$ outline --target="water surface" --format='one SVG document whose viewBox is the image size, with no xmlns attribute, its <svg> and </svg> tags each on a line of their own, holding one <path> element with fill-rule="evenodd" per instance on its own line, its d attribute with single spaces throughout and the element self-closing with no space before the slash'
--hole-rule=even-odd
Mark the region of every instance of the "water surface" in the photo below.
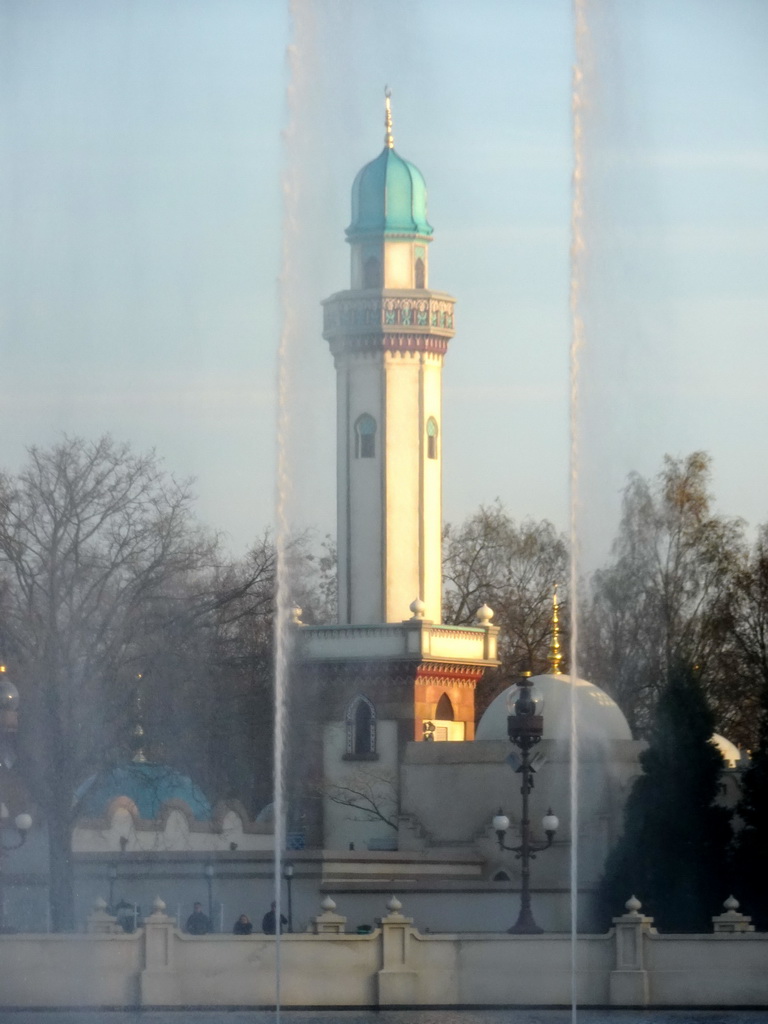
<svg viewBox="0 0 768 1024">
<path fill-rule="evenodd" d="M 571 1024 L 571 1010 L 536 1010 L 516 1009 L 363 1011 L 353 1010 L 281 1011 L 280 1024 L 408 1024 Z M 189 1010 L 182 1009 L 173 1011 L 106 1011 L 100 1010 L 68 1011 L 0 1011 L 0 1024 L 122 1024 L 179 1024 L 183 1021 L 192 1024 L 274 1024 L 275 1015 L 272 1011 Z M 768 1012 L 758 1010 L 651 1010 L 585 1009 L 578 1012 L 578 1024 L 768 1024 Z"/>
</svg>

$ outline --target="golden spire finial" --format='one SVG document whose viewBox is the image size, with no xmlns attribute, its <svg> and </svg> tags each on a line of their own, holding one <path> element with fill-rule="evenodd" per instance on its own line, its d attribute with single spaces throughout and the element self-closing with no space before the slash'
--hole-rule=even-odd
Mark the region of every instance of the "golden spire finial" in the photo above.
<svg viewBox="0 0 768 1024">
<path fill-rule="evenodd" d="M 559 634 L 559 610 L 557 594 L 557 584 L 555 584 L 553 592 L 552 613 L 552 626 L 549 662 L 550 674 L 560 674 L 562 658 L 563 658 L 560 647 Z"/>
<path fill-rule="evenodd" d="M 385 86 L 385 147 L 389 149 L 394 149 L 394 141 L 392 132 L 391 95 L 391 91 L 388 86 Z"/>
<path fill-rule="evenodd" d="M 144 747 L 145 734 L 142 723 L 143 717 L 142 696 L 141 692 L 138 688 L 135 695 L 135 703 L 136 719 L 134 727 L 131 734 L 131 745 L 134 751 L 132 759 L 133 763 L 146 763 L 147 759 Z M 143 678 L 143 674 L 139 673 L 136 678 L 140 687 Z"/>
</svg>

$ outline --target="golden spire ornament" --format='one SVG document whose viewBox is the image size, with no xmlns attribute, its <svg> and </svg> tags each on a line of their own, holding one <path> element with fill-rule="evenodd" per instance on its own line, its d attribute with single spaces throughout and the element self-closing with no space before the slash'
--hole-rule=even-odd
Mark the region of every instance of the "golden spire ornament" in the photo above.
<svg viewBox="0 0 768 1024">
<path fill-rule="evenodd" d="M 549 664 L 550 674 L 555 675 L 560 674 L 563 656 L 561 652 L 559 637 L 559 610 L 557 592 L 557 585 L 555 583 L 553 593 L 551 641 L 549 657 Z"/>
<path fill-rule="evenodd" d="M 145 732 L 143 726 L 143 715 L 142 696 L 141 692 L 138 688 L 135 694 L 135 712 L 136 716 L 134 728 L 131 733 L 131 744 L 134 752 L 131 760 L 135 763 L 147 763 L 147 759 L 144 747 L 145 737 Z M 143 676 L 140 672 L 136 678 L 140 687 Z"/>
<path fill-rule="evenodd" d="M 385 86 L 385 147 L 389 149 L 394 149 L 394 141 L 392 132 L 391 95 L 391 91 L 388 86 Z"/>
</svg>

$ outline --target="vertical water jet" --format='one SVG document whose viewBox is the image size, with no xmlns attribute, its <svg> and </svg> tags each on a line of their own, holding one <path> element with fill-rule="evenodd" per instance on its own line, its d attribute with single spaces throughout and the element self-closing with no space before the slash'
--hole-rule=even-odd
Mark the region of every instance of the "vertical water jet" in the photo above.
<svg viewBox="0 0 768 1024">
<path fill-rule="evenodd" d="M 274 892 L 276 929 L 275 990 L 276 1019 L 280 1017 L 282 878 L 281 862 L 285 843 L 285 769 L 286 713 L 288 690 L 291 593 L 288 562 L 290 535 L 289 509 L 291 490 L 290 459 L 289 455 L 291 354 L 297 332 L 296 308 L 299 289 L 295 259 L 298 237 L 299 174 L 297 152 L 299 127 L 298 110 L 301 99 L 301 24 L 299 0 L 291 0 L 289 7 L 292 40 L 286 50 L 287 85 L 286 90 L 286 126 L 283 134 L 282 205 L 282 238 L 279 292 L 281 322 L 277 364 L 276 547 L 275 663 L 274 668 L 274 741 L 273 763 L 274 787 Z"/>
<path fill-rule="evenodd" d="M 573 7 L 575 59 L 572 84 L 572 138 L 573 160 L 571 195 L 570 292 L 570 497 L 570 659 L 571 694 L 570 711 L 570 803 L 571 835 L 570 880 L 571 918 L 571 1010 L 573 1024 L 577 1020 L 578 882 L 578 840 L 579 818 L 578 795 L 579 776 L 576 683 L 578 676 L 579 552 L 579 520 L 580 504 L 579 481 L 580 438 L 579 433 L 579 391 L 580 357 L 585 341 L 584 317 L 582 307 L 586 249 L 584 225 L 584 109 L 585 69 L 588 45 L 588 29 L 585 0 L 574 0 Z"/>
</svg>

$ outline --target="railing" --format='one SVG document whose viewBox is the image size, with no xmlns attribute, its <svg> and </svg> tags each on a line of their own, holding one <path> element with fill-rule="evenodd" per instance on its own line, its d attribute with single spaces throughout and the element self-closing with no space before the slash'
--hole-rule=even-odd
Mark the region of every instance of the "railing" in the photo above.
<svg viewBox="0 0 768 1024">
<path fill-rule="evenodd" d="M 428 331 L 449 336 L 454 333 L 454 300 L 449 296 L 438 293 L 425 293 L 422 298 L 411 295 L 361 295 L 352 291 L 331 296 L 324 305 L 324 338 L 341 332 L 352 331 L 360 333 L 385 329 L 421 332 Z"/>
<path fill-rule="evenodd" d="M 318 626 L 300 627 L 301 656 L 309 660 L 323 660 L 341 658 L 424 658 L 429 660 L 474 663 L 496 663 L 498 628 L 489 625 L 479 626 L 446 626 L 410 620 L 401 624 Z"/>
</svg>

